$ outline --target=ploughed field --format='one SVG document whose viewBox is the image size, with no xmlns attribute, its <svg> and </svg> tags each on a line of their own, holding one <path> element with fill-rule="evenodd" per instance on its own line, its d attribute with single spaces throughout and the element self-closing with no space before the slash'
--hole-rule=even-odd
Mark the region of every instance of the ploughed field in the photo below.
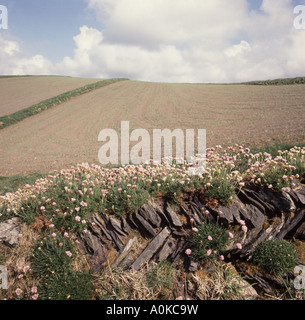
<svg viewBox="0 0 305 320">
<path fill-rule="evenodd" d="M 0 77 L 0 95 L 1 99 L 0 108 L 0 116 L 8 115 L 37 103 L 41 101 L 85 85 L 96 82 L 100 79 L 85 78 L 81 78 L 58 76 L 13 76 L 11 77 Z"/>
<path fill-rule="evenodd" d="M 98 152 L 103 143 L 98 141 L 98 135 L 101 130 L 108 128 L 120 131 L 121 121 L 130 121 L 130 130 L 142 128 L 152 133 L 152 129 L 195 129 L 207 129 L 207 146 L 241 144 L 257 145 L 274 140 L 291 141 L 304 141 L 305 99 L 305 84 L 278 86 L 266 86 L 239 84 L 230 85 L 196 84 L 174 84 L 143 82 L 127 80 L 114 83 L 82 95 L 0 130 L 0 175 L 4 176 L 35 171 L 49 171 L 55 169 L 60 169 L 83 162 L 98 163 Z M 29 77 L 24 79 L 24 85 L 31 89 L 18 89 L 19 95 L 6 96 L 6 106 L 1 105 L 0 113 L 4 115 L 19 109 L 18 104 L 22 99 L 25 107 L 51 96 L 51 89 L 40 89 L 38 84 L 28 85 L 27 81 L 33 81 L 36 77 Z M 53 83 L 54 95 L 64 92 L 61 78 L 57 78 L 58 88 Z M 14 81 L 14 78 L 1 79 L 1 93 L 3 90 L 2 83 Z M 87 83 L 79 83 L 79 87 Z"/>
</svg>

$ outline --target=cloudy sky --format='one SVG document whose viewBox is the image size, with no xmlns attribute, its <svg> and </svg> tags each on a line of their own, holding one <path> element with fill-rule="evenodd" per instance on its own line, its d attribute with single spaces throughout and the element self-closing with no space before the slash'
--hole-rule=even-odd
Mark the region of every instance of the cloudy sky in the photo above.
<svg viewBox="0 0 305 320">
<path fill-rule="evenodd" d="M 125 77 L 135 80 L 166 82 L 234 82 L 288 77 L 305 76 L 305 29 L 296 29 L 293 24 L 298 14 L 293 12 L 296 5 L 305 5 L 305 0 L 0 0 L 0 4 L 8 8 L 8 30 L 0 29 L 0 75 L 25 74 L 50 74 L 102 78 Z"/>
</svg>

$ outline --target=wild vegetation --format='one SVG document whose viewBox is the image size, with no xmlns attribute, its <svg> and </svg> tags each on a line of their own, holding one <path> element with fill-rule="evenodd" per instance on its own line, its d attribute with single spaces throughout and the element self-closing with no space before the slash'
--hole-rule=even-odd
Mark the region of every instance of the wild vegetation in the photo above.
<svg viewBox="0 0 305 320">
<path fill-rule="evenodd" d="M 296 180 L 304 181 L 305 148 L 296 146 L 288 150 L 278 150 L 278 154 L 274 157 L 265 152 L 254 153 L 240 144 L 226 148 L 219 146 L 207 149 L 207 163 L 205 172 L 201 174 L 193 174 L 199 169 L 195 158 L 191 166 L 185 162 L 181 164 L 174 159 L 166 159 L 161 163 L 150 163 L 139 165 L 128 165 L 117 168 L 103 168 L 97 165 L 82 164 L 55 172 L 45 178 L 38 179 L 33 185 L 27 185 L 13 193 L 7 193 L 1 197 L 0 222 L 18 216 L 24 229 L 20 235 L 20 248 L 12 249 L 19 252 L 12 255 L 4 246 L 0 246 L 2 261 L 8 266 L 11 283 L 6 298 L 17 299 L 114 299 L 138 297 L 146 290 L 151 298 L 179 298 L 175 292 L 175 279 L 180 278 L 167 261 L 153 267 L 147 267 L 147 273 L 123 273 L 114 270 L 112 274 L 104 273 L 93 273 L 79 247 L 79 235 L 87 230 L 91 216 L 97 212 L 103 212 L 108 215 L 123 217 L 134 212 L 152 197 L 166 197 L 173 205 L 185 194 L 201 194 L 209 202 L 229 204 L 243 187 L 276 191 L 289 189 L 294 186 Z M 225 258 L 221 255 L 232 237 L 231 230 L 227 230 L 221 225 L 212 225 L 207 222 L 198 228 L 194 228 L 190 242 L 190 248 L 186 253 L 206 262 L 213 260 L 218 265 L 217 282 L 221 274 L 227 280 L 222 282 L 224 293 L 217 298 L 239 298 L 239 288 L 236 276 L 219 263 Z M 296 262 L 297 255 L 292 246 L 280 241 L 276 243 L 266 241 L 255 253 L 253 262 L 273 272 L 290 270 Z M 227 187 L 222 188 L 221 183 L 225 185 L 230 184 L 233 191 L 228 194 Z M 128 277 L 135 280 L 133 284 L 126 281 Z M 206 190 L 218 190 L 211 192 L 206 198 Z M 105 284 L 105 278 L 112 281 Z M 137 288 L 143 280 L 145 284 Z M 206 281 L 211 281 L 208 275 Z M 143 290 L 137 293 L 133 290 Z"/>
</svg>

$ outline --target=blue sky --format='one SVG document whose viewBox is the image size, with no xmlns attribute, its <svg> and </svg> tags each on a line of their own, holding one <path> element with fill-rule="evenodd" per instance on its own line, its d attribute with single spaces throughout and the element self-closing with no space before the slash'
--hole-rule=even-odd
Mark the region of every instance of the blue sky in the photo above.
<svg viewBox="0 0 305 320">
<path fill-rule="evenodd" d="M 304 51 L 305 30 L 294 30 L 293 25 L 293 7 L 297 5 L 305 5 L 305 0 L 209 0 L 203 1 L 183 0 L 23 0 L 0 0 L 0 4 L 7 7 L 9 15 L 9 30 L 0 30 L 0 74 L 42 74 L 60 74 L 76 76 L 101 77 L 109 77 L 122 76 L 140 80 L 156 81 L 195 82 L 209 82 L 238 81 L 289 76 L 305 75 L 304 59 L 293 51 Z"/>
</svg>

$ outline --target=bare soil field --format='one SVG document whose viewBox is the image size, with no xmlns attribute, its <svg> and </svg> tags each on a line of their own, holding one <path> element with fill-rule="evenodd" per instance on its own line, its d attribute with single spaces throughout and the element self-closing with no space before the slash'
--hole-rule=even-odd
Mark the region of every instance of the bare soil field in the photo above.
<svg viewBox="0 0 305 320">
<path fill-rule="evenodd" d="M 97 141 L 100 130 L 108 128 L 120 130 L 121 121 L 126 120 L 130 121 L 130 130 L 142 127 L 151 133 L 153 129 L 207 129 L 207 146 L 223 145 L 227 146 L 235 143 L 257 145 L 274 140 L 293 141 L 304 141 L 305 103 L 305 85 L 273 86 L 185 84 L 172 84 L 131 81 L 122 81 L 90 92 L 24 120 L 0 131 L 0 175 L 7 176 L 19 173 L 28 173 L 34 171 L 48 171 L 67 167 L 83 162 L 98 163 L 98 152 L 103 143 Z M 40 93 L 34 84 L 30 89 L 23 91 L 23 100 L 29 100 Z M 58 82 L 58 91 L 64 87 Z"/>
<path fill-rule="evenodd" d="M 65 77 L 57 76 L 36 76 L 20 77 L 16 77 L 0 78 L 0 95 L 1 99 L 0 110 L 0 116 L 8 115 L 37 103 L 41 101 L 55 96 L 85 85 L 98 81 L 99 79 Z"/>
</svg>

